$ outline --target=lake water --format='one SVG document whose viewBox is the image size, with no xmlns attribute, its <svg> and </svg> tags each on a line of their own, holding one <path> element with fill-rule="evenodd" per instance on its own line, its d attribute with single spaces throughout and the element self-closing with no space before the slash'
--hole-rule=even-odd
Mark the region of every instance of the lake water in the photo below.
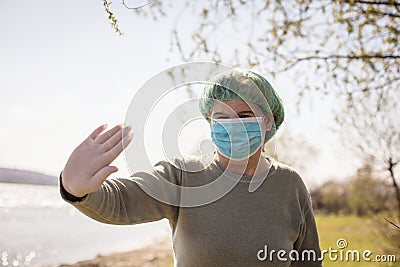
<svg viewBox="0 0 400 267">
<path fill-rule="evenodd" d="M 170 237 L 171 232 L 166 219 L 160 221 L 130 226 L 119 226 L 103 224 L 90 219 L 62 200 L 58 192 L 58 187 L 50 186 L 15 184 L 0 183 L 0 266 L 52 266 L 63 263 L 70 263 L 80 260 L 92 258 L 100 254 L 107 254 L 124 251 L 145 246 L 154 242 L 159 238 Z"/>
</svg>

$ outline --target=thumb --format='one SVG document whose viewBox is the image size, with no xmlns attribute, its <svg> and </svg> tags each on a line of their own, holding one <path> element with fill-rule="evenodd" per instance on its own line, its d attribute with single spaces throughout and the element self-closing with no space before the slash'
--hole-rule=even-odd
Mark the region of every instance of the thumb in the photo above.
<svg viewBox="0 0 400 267">
<path fill-rule="evenodd" d="M 118 168 L 115 166 L 105 166 L 96 173 L 93 177 L 92 181 L 94 186 L 97 188 L 107 179 L 107 177 L 113 173 L 118 171 Z"/>
</svg>

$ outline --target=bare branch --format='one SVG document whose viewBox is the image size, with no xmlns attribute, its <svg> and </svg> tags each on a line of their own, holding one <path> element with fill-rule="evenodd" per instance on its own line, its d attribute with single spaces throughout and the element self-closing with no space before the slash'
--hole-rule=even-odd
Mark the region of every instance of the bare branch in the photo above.
<svg viewBox="0 0 400 267">
<path fill-rule="evenodd" d="M 293 62 L 289 64 L 284 68 L 280 70 L 276 71 L 276 73 L 283 72 L 287 71 L 292 68 L 299 63 L 303 61 L 317 60 L 328 61 L 326 60 L 337 59 L 359 60 L 372 59 L 384 59 L 395 60 L 400 59 L 400 55 L 392 55 L 390 54 L 386 55 L 376 54 L 374 55 L 338 55 L 320 56 L 316 55 L 314 56 L 310 56 L 299 58 L 294 59 L 294 62 Z"/>
<path fill-rule="evenodd" d="M 384 218 L 387 222 L 399 229 L 400 229 L 400 226 L 397 225 L 391 221 L 387 220 L 389 219 Z"/>
<path fill-rule="evenodd" d="M 125 1 L 126 0 L 122 0 L 122 5 L 126 8 L 132 10 L 137 10 L 146 6 L 150 5 L 154 3 L 154 1 L 150 1 L 147 3 L 143 4 L 139 6 L 134 7 L 128 6 Z"/>
<path fill-rule="evenodd" d="M 390 1 L 376 1 L 358 0 L 354 0 L 352 1 L 348 0 L 344 1 L 348 3 L 354 2 L 355 3 L 356 3 L 372 5 L 377 5 L 394 6 L 400 6 L 400 2 Z"/>
</svg>

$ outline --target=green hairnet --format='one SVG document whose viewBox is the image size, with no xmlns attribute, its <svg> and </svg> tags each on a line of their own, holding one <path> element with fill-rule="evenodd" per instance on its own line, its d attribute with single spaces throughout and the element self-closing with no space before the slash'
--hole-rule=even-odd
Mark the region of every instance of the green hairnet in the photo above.
<svg viewBox="0 0 400 267">
<path fill-rule="evenodd" d="M 200 111 L 205 118 L 209 120 L 207 113 L 211 112 L 213 105 L 220 101 L 231 100 L 242 100 L 256 104 L 267 114 L 272 114 L 274 119 L 275 129 L 276 131 L 280 126 L 284 119 L 284 109 L 282 101 L 268 81 L 261 75 L 251 70 L 241 69 L 234 69 L 217 75 L 210 83 L 208 83 L 205 87 L 199 103 Z"/>
</svg>

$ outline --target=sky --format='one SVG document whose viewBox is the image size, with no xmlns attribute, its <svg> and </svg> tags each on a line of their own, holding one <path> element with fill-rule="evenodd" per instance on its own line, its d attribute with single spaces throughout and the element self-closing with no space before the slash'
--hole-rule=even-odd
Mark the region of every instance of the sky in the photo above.
<svg viewBox="0 0 400 267">
<path fill-rule="evenodd" d="M 110 127 L 124 121 L 130 103 L 135 94 L 144 83 L 154 75 L 177 64 L 184 63 L 179 56 L 170 51 L 170 30 L 175 21 L 173 14 L 179 13 L 179 9 L 168 10 L 171 15 L 158 21 L 138 16 L 115 1 L 111 6 L 125 35 L 120 36 L 114 33 L 111 28 L 101 1 L 52 1 L 48 0 L 28 1 L 1 0 L 0 8 L 0 167 L 32 170 L 56 176 L 60 173 L 73 149 L 80 143 L 99 125 L 107 122 Z M 331 128 L 335 128 L 331 111 L 338 104 L 336 99 L 328 97 L 322 100 L 317 95 L 308 97 L 302 104 L 300 113 L 295 109 L 296 94 L 293 90 L 295 83 L 284 74 L 274 79 L 268 77 L 285 104 L 286 119 L 281 131 L 289 130 L 295 135 L 304 136 L 317 150 L 319 156 L 304 164 L 306 168 L 304 178 L 307 184 L 311 186 L 320 184 L 328 179 L 343 179 L 354 173 L 358 163 L 351 152 L 345 149 L 340 142 L 340 136 L 332 132 Z M 163 154 L 155 139 L 161 136 L 156 127 L 145 146 L 155 158 L 162 159 Z M 130 175 L 122 153 L 114 163 L 120 169 L 114 176 Z M 190 22 L 181 37 L 185 41 L 190 40 Z M 282 144 L 277 143 L 277 151 L 283 148 Z M 199 124 L 205 132 L 204 124 Z"/>
</svg>

